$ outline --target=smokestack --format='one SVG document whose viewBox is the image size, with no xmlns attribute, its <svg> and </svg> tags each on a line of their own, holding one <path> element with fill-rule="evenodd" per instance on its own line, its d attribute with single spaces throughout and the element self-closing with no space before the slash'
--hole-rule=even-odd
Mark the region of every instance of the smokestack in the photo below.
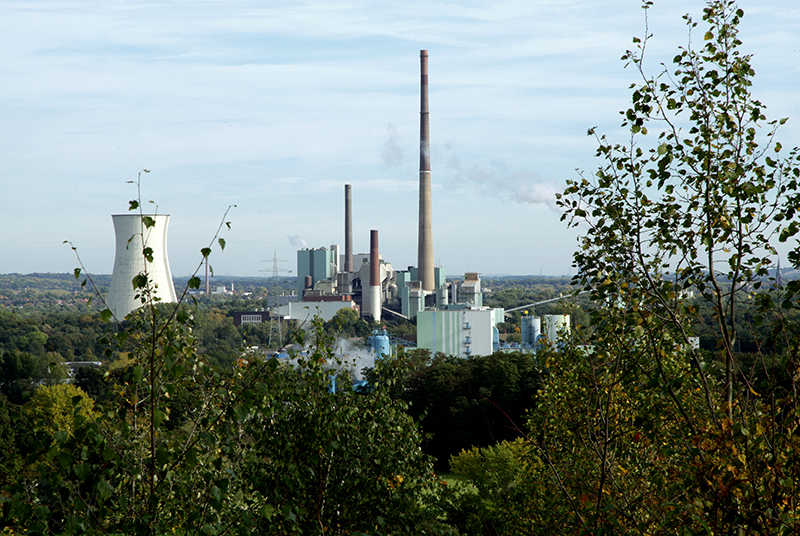
<svg viewBox="0 0 800 536">
<path fill-rule="evenodd" d="M 435 286 L 434 279 L 431 191 L 430 146 L 429 137 L 428 79 L 428 50 L 421 50 L 420 54 L 421 62 L 421 101 L 420 124 L 420 171 L 419 194 L 419 224 L 418 247 L 418 272 L 423 291 L 433 291 Z"/>
<path fill-rule="evenodd" d="M 371 230 L 370 249 L 370 290 L 369 294 L 370 302 L 370 311 L 375 322 L 379 323 L 381 319 L 381 292 L 380 269 L 380 264 L 378 240 L 378 230 Z"/>
<path fill-rule="evenodd" d="M 352 220 L 352 209 L 351 184 L 345 184 L 345 245 L 344 272 L 353 272 L 353 243 Z"/>
</svg>

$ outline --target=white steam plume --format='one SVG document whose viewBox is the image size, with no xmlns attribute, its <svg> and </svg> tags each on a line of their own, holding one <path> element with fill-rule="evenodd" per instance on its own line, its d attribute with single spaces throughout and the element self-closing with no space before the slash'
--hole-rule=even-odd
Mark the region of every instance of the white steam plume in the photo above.
<svg viewBox="0 0 800 536">
<path fill-rule="evenodd" d="M 538 174 L 525 169 L 511 172 L 501 163 L 493 163 L 490 168 L 474 165 L 466 167 L 462 165 L 458 155 L 452 147 L 448 145 L 444 148 L 450 153 L 447 163 L 447 169 L 453 173 L 452 184 L 457 187 L 467 184 L 474 184 L 487 193 L 509 197 L 521 204 L 544 204 L 557 213 L 563 213 L 556 204 L 555 194 L 560 190 L 554 181 L 547 182 Z"/>
<path fill-rule="evenodd" d="M 399 143 L 399 136 L 397 133 L 395 125 L 390 123 L 386 126 L 388 138 L 384 143 L 384 149 L 380 157 L 385 167 L 394 167 L 402 165 L 404 155 Z"/>
<path fill-rule="evenodd" d="M 335 346 L 334 352 L 337 357 L 341 357 L 351 371 L 351 375 L 357 380 L 363 380 L 362 369 L 368 367 L 372 368 L 375 364 L 375 356 L 371 349 L 362 345 L 353 343 L 346 339 L 339 339 Z"/>
<path fill-rule="evenodd" d="M 291 246 L 299 247 L 308 248 L 308 246 L 304 240 L 300 236 L 296 235 L 292 235 L 287 237 L 290 242 Z"/>
</svg>

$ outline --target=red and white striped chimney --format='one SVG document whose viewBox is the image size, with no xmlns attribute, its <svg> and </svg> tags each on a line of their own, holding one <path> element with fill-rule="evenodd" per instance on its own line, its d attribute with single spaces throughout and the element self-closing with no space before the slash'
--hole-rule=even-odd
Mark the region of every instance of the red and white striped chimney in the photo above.
<svg viewBox="0 0 800 536">
<path fill-rule="evenodd" d="M 381 289 L 380 266 L 380 260 L 378 240 L 378 230 L 371 230 L 370 249 L 370 289 L 369 294 L 370 312 L 375 322 L 379 323 L 381 319 Z"/>
</svg>

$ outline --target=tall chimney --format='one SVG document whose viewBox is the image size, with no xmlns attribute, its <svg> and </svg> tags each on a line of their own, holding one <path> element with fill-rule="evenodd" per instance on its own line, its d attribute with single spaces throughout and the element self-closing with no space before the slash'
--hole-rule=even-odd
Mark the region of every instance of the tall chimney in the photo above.
<svg viewBox="0 0 800 536">
<path fill-rule="evenodd" d="M 352 220 L 352 209 L 351 184 L 345 184 L 345 250 L 344 267 L 343 271 L 348 273 L 353 271 L 353 243 Z"/>
<path fill-rule="evenodd" d="M 381 291 L 380 268 L 380 262 L 378 240 L 378 230 L 371 230 L 370 249 L 370 289 L 369 293 L 370 305 L 370 312 L 375 322 L 379 323 L 381 319 Z"/>
<path fill-rule="evenodd" d="M 421 62 L 421 101 L 420 124 L 420 171 L 419 194 L 419 224 L 418 247 L 418 272 L 423 291 L 431 291 L 435 290 L 434 276 L 432 221 L 430 152 L 429 133 L 428 82 L 428 50 L 421 50 L 420 54 Z"/>
</svg>

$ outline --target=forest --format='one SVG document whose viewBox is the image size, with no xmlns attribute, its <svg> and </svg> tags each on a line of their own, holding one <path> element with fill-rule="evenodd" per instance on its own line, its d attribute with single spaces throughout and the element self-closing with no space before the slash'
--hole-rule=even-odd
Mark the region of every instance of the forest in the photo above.
<svg viewBox="0 0 800 536">
<path fill-rule="evenodd" d="M 708 0 L 700 21 L 685 20 L 700 44 L 679 48 L 671 66 L 651 75 L 643 64 L 649 36 L 637 37 L 622 59 L 639 77 L 621 121 L 627 142 L 618 144 L 590 128 L 597 145 L 598 170 L 569 181 L 557 198 L 565 224 L 582 230 L 573 259 L 576 275 L 568 281 L 494 281 L 487 302 L 509 308 L 568 293 L 574 298 L 558 306 L 575 316 L 572 330 L 533 354 L 511 353 L 460 359 L 408 348 L 366 370 L 367 384 L 354 390 L 336 347 L 337 339 L 364 337 L 364 320 L 346 315 L 303 331 L 286 326 L 289 361 L 252 352 L 247 338 L 263 340 L 263 333 L 235 328 L 228 313 L 267 294 L 254 288 L 248 297 L 187 299 L 179 304 L 160 304 L 145 272 L 134 280 L 143 306 L 117 324 L 93 297 L 79 269 L 56 289 L 35 290 L 39 275 L 4 277 L 0 327 L 0 459 L 0 519 L 4 534 L 222 534 L 663 535 L 796 534 L 800 528 L 800 412 L 797 389 L 800 366 L 800 280 L 776 275 L 775 262 L 780 250 L 795 270 L 799 265 L 800 149 L 785 150 L 776 137 L 783 120 L 767 120 L 765 106 L 750 93 L 754 72 L 737 34 L 743 12 L 730 0 Z M 102 362 L 102 366 L 69 370 L 66 360 Z M 503 327 L 512 336 L 518 319 L 511 316 Z M 198 289 L 201 280 L 192 276 L 185 284 Z"/>
</svg>

